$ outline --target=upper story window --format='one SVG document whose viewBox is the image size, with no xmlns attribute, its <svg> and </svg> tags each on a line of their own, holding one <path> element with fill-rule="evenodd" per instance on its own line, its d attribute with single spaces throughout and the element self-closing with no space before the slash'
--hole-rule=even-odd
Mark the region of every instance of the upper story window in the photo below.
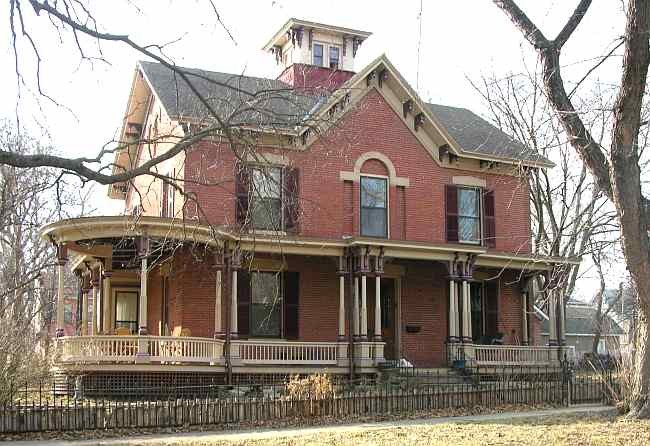
<svg viewBox="0 0 650 446">
<path fill-rule="evenodd" d="M 279 231 L 294 231 L 298 230 L 299 208 L 299 170 L 295 168 L 276 166 L 245 165 L 237 164 L 235 173 L 236 211 L 236 224 L 252 229 Z"/>
<path fill-rule="evenodd" d="M 324 66 L 324 44 L 314 43 L 313 46 L 313 64 L 320 67 Z"/>
<path fill-rule="evenodd" d="M 250 218 L 253 228 L 257 229 L 274 230 L 281 230 L 283 226 L 282 199 L 282 169 L 278 167 L 265 167 L 263 168 L 252 168 L 251 173 L 250 208 Z"/>
<path fill-rule="evenodd" d="M 453 185 L 447 185 L 445 206 L 446 218 L 446 241 L 473 244 L 482 244 L 489 247 L 495 247 L 495 232 L 494 193 L 478 187 L 473 187 Z"/>
<path fill-rule="evenodd" d="M 481 244 L 480 190 L 477 188 L 458 188 L 458 241 L 464 243 Z"/>
<path fill-rule="evenodd" d="M 339 67 L 340 55 L 340 51 L 339 47 L 335 46 L 330 46 L 329 49 L 329 68 L 332 69 L 338 69 Z"/>
<path fill-rule="evenodd" d="M 388 237 L 388 182 L 387 178 L 363 176 L 360 178 L 361 200 L 361 236 L 384 237 Z"/>
</svg>

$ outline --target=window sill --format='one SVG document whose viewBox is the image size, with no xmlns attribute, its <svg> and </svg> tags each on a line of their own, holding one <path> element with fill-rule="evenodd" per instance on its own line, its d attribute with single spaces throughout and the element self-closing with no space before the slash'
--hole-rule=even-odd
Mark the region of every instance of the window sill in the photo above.
<svg viewBox="0 0 650 446">
<path fill-rule="evenodd" d="M 288 235 L 288 232 L 286 231 L 266 230 L 262 229 L 250 229 L 246 232 L 253 235 L 275 236 L 284 236 Z"/>
</svg>

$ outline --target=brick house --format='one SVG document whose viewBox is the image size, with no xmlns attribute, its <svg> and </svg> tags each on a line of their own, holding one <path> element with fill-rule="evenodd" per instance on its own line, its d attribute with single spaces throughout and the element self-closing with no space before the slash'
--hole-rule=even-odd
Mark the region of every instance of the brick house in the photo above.
<svg viewBox="0 0 650 446">
<path fill-rule="evenodd" d="M 537 292 L 531 279 L 577 259 L 545 258 L 532 252 L 527 171 L 553 167 L 551 162 L 530 151 L 467 109 L 424 103 L 384 55 L 355 73 L 353 63 L 358 48 L 371 33 L 292 19 L 263 47 L 274 54 L 282 72 L 275 80 L 184 68 L 189 84 L 161 63 L 139 62 L 136 67 L 123 124 L 123 147 L 115 156 L 115 171 L 137 167 L 181 142 L 189 147 L 156 167 L 155 173 L 176 178 L 176 188 L 149 174 L 109 188 L 109 196 L 125 201 L 125 215 L 64 220 L 47 226 L 42 232 L 59 246 L 60 267 L 76 270 L 83 288 L 82 313 L 87 322 L 82 336 L 62 336 L 60 366 L 73 373 L 157 372 L 220 374 L 281 374 L 316 371 L 374 373 L 383 362 L 404 359 L 418 367 L 446 367 L 453 356 L 478 364 L 539 364 L 557 360 L 563 337 L 562 309 L 552 291 L 548 298 L 554 327 L 547 345 L 540 345 L 539 319 L 531 317 Z M 96 302 L 97 311 L 88 313 L 89 302 Z"/>
</svg>

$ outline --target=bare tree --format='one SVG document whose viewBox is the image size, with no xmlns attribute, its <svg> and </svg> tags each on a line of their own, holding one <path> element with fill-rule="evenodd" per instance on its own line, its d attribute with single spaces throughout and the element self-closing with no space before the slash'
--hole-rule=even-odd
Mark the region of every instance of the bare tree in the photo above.
<svg viewBox="0 0 650 446">
<path fill-rule="evenodd" d="M 58 179 L 59 173 L 52 169 L 19 169 L 9 166 L 0 166 L 0 354 L 3 360 L 0 364 L 0 389 L 6 389 L 12 385 L 17 385 L 39 377 L 47 371 L 49 328 L 54 309 L 55 281 L 55 259 L 53 245 L 40 237 L 39 228 L 53 218 L 77 215 L 84 212 L 83 205 L 84 197 L 69 191 L 76 189 L 57 190 L 57 186 L 64 186 Z M 23 134 L 19 134 L 14 127 L 6 125 L 0 129 L 0 144 L 7 150 L 23 154 L 51 152 L 51 148 L 42 145 Z"/>
<path fill-rule="evenodd" d="M 526 70 L 528 74 L 508 74 L 503 77 L 492 76 L 482 78 L 480 83 L 470 81 L 477 92 L 481 95 L 489 112 L 488 116 L 495 125 L 514 138 L 530 151 L 541 155 L 555 163 L 557 167 L 551 170 L 533 169 L 526 172 L 529 185 L 534 249 L 538 254 L 560 257 L 577 257 L 593 254 L 602 255 L 618 243 L 618 226 L 615 212 L 571 147 L 566 135 L 557 119 L 552 116 L 550 105 L 545 97 L 541 80 L 535 71 Z M 577 280 L 583 275 L 584 265 L 560 265 L 551 274 L 549 282 L 563 296 L 565 304 L 573 295 Z M 608 114 L 600 108 L 588 118 L 592 127 L 602 139 Z M 544 293 L 540 293 L 540 307 L 545 306 Z"/>
<path fill-rule="evenodd" d="M 648 37 L 650 26 L 650 0 L 629 0 L 626 5 L 627 22 L 622 41 L 623 53 L 621 77 L 613 112 L 609 152 L 595 139 L 572 102 L 571 96 L 566 90 L 560 59 L 562 48 L 570 38 L 591 6 L 591 0 L 581 0 L 555 39 L 548 39 L 513 0 L 494 0 L 495 4 L 506 14 L 538 53 L 542 68 L 545 93 L 570 140 L 572 146 L 587 166 L 599 188 L 615 205 L 621 228 L 622 245 L 627 265 L 639 297 L 639 315 L 637 323 L 633 383 L 629 417 L 650 417 L 650 336 L 648 324 L 650 320 L 650 245 L 647 230 L 648 224 L 647 199 L 642 195 L 639 138 L 642 123 L 641 114 L 650 59 L 650 48 Z"/>
</svg>

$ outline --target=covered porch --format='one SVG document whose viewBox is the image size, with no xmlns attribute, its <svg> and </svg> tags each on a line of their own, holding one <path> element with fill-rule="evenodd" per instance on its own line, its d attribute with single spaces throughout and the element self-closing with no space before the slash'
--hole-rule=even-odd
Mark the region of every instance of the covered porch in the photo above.
<svg viewBox="0 0 650 446">
<path fill-rule="evenodd" d="M 79 336 L 63 336 L 63 305 L 57 305 L 58 365 L 73 370 L 176 370 L 236 373 L 306 373 L 322 371 L 333 373 L 374 373 L 385 363 L 405 361 L 416 366 L 436 367 L 452 365 L 459 358 L 480 366 L 557 364 L 564 354 L 561 305 L 555 304 L 555 342 L 547 346 L 536 345 L 532 305 L 534 299 L 530 281 L 510 278 L 497 293 L 499 304 L 492 313 L 487 304 L 494 268 L 526 269 L 528 278 L 549 268 L 554 260 L 491 254 L 481 247 L 455 247 L 360 239 L 334 241 L 265 236 L 234 235 L 218 228 L 163 218 L 104 217 L 64 221 L 46 227 L 43 233 L 58 245 L 60 271 L 70 266 L 81 280 Z M 268 281 L 280 297 L 278 309 L 250 287 L 252 283 Z M 497 331 L 507 332 L 505 346 L 488 343 L 488 334 Z M 476 289 L 485 290 L 482 313 L 473 308 Z"/>
</svg>

